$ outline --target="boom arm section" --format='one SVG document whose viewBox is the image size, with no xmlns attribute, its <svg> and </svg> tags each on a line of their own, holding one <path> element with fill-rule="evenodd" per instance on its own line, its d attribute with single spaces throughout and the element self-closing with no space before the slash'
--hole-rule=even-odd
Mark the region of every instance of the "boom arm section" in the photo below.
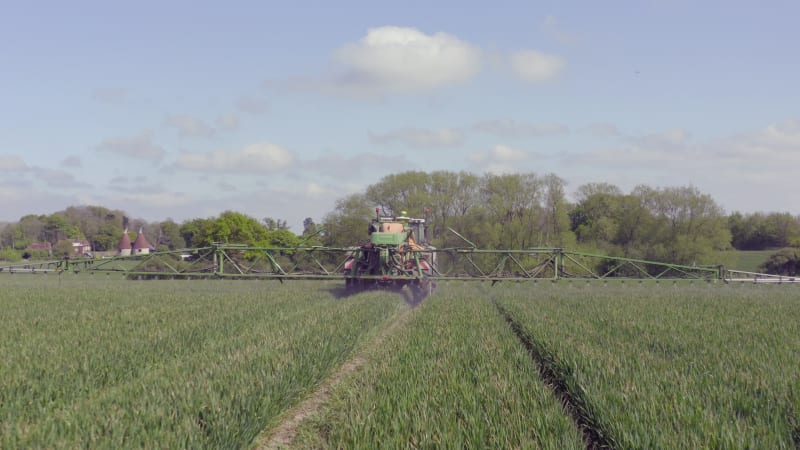
<svg viewBox="0 0 800 450">
<path fill-rule="evenodd" d="M 339 280 L 350 277 L 376 281 L 387 280 L 411 282 L 421 280 L 439 281 L 454 280 L 512 281 L 561 280 L 607 281 L 614 280 L 699 280 L 703 281 L 792 283 L 800 281 L 795 277 L 789 277 L 731 270 L 721 266 L 691 266 L 574 252 L 558 248 L 541 248 L 522 250 L 501 250 L 466 248 L 451 248 L 437 249 L 407 242 L 396 244 L 395 238 L 378 237 L 366 247 L 339 248 L 312 246 L 289 248 L 217 244 L 207 247 L 155 253 L 138 256 L 120 256 L 104 259 L 69 259 L 0 266 L 0 274 L 38 273 L 60 273 L 121 274 L 129 277 L 152 278 L 245 278 L 286 280 L 293 279 Z M 373 264 L 381 270 L 365 271 L 357 264 Z"/>
</svg>

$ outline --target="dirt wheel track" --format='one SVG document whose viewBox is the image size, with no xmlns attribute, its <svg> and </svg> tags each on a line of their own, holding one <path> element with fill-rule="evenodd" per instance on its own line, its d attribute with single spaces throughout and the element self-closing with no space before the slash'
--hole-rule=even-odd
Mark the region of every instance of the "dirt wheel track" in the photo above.
<svg viewBox="0 0 800 450">
<path fill-rule="evenodd" d="M 318 413 L 322 406 L 331 396 L 333 388 L 354 373 L 362 368 L 369 360 L 372 353 L 381 346 L 384 340 L 409 321 L 414 310 L 410 308 L 397 313 L 392 319 L 390 323 L 370 341 L 362 346 L 357 352 L 326 379 L 322 383 L 317 389 L 298 405 L 290 410 L 280 424 L 262 434 L 255 442 L 254 449 L 262 450 L 285 449 L 290 447 L 296 436 L 299 425 L 308 418 Z"/>
<path fill-rule="evenodd" d="M 542 382 L 549 387 L 577 428 L 581 433 L 588 450 L 612 449 L 619 448 L 616 440 L 604 432 L 604 428 L 590 410 L 582 392 L 572 391 L 561 369 L 546 354 L 547 350 L 528 336 L 519 323 L 515 321 L 511 314 L 492 298 L 491 300 L 498 312 L 503 318 L 526 350 L 534 363 L 538 368 Z"/>
</svg>

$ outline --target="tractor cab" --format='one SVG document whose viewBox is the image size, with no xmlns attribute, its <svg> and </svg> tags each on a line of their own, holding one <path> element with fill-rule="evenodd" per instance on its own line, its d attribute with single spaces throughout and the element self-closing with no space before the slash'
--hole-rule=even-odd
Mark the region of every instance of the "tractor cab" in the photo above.
<svg viewBox="0 0 800 450">
<path fill-rule="evenodd" d="M 411 231 L 411 235 L 414 241 L 420 244 L 429 244 L 428 228 L 425 219 L 409 219 L 408 226 Z"/>
<path fill-rule="evenodd" d="M 369 231 L 371 243 L 377 245 L 400 245 L 406 242 L 413 243 L 428 243 L 428 232 L 425 219 L 410 218 L 405 211 L 402 211 L 400 216 L 381 216 L 379 211 L 376 207 L 376 217 L 370 225 Z"/>
</svg>

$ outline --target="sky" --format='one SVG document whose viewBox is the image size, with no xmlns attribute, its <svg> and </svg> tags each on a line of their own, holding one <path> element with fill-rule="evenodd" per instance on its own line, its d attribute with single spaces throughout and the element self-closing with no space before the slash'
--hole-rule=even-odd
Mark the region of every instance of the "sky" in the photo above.
<svg viewBox="0 0 800 450">
<path fill-rule="evenodd" d="M 5 1 L 0 2 L 0 221 L 15 221 L 26 214 L 50 214 L 72 205 L 102 205 L 150 221 L 214 217 L 227 210 L 284 220 L 298 233 L 306 216 L 319 223 L 335 207 L 336 200 L 362 190 L 389 174 L 412 170 L 555 174 L 564 179 L 570 195 L 587 182 L 611 182 L 626 192 L 643 183 L 654 188 L 692 186 L 713 198 L 727 212 L 800 212 L 800 26 L 800 3 L 792 1 L 703 1 L 657 0 L 590 2 L 564 1 L 234 1 Z"/>
</svg>

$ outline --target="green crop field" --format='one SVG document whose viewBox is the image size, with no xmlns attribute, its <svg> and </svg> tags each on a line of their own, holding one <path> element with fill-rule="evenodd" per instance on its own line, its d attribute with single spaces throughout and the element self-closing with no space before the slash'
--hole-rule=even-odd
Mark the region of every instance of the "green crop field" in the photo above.
<svg viewBox="0 0 800 450">
<path fill-rule="evenodd" d="M 337 301 L 332 285 L 210 281 L 128 281 L 103 277 L 66 276 L 59 287 L 57 276 L 14 275 L 1 278 L 0 313 L 0 448 L 246 448 L 258 433 L 278 420 L 280 415 L 346 359 L 356 345 L 405 305 L 377 292 Z"/>
<path fill-rule="evenodd" d="M 238 281 L 129 281 L 112 275 L 1 275 L 0 283 L 0 448 L 269 448 L 276 430 L 285 430 L 289 448 L 578 448 L 606 446 L 613 448 L 798 448 L 800 436 L 800 285 L 540 282 L 519 283 L 445 283 L 417 307 L 408 295 L 377 290 L 344 297 L 342 283 Z M 297 425 L 288 420 L 302 409 Z"/>
<path fill-rule="evenodd" d="M 592 422 L 620 448 L 789 448 L 800 444 L 800 365 L 800 296 L 796 286 L 724 286 L 709 285 L 652 287 L 636 285 L 606 289 L 578 284 L 572 287 L 543 289 L 533 297 L 529 291 L 518 289 L 491 293 L 497 302 L 520 327 L 548 365 L 564 380 L 570 395 L 579 398 Z"/>
<path fill-rule="evenodd" d="M 720 260 L 724 261 L 727 268 L 731 269 L 754 272 L 762 272 L 760 266 L 768 260 L 768 258 L 779 250 L 753 250 L 749 251 L 743 250 L 730 250 L 728 251 L 720 252 Z"/>
<path fill-rule="evenodd" d="M 298 448 L 401 448 L 406 445 L 417 448 L 451 447 L 456 448 L 579 448 L 583 445 L 578 431 L 562 411 L 559 403 L 540 380 L 536 369 L 525 350 L 491 304 L 480 297 L 465 297 L 466 291 L 445 289 L 430 298 L 416 310 L 409 326 L 395 335 L 374 356 L 373 363 L 357 376 L 337 389 L 326 412 L 310 424 L 297 443 Z"/>
</svg>

